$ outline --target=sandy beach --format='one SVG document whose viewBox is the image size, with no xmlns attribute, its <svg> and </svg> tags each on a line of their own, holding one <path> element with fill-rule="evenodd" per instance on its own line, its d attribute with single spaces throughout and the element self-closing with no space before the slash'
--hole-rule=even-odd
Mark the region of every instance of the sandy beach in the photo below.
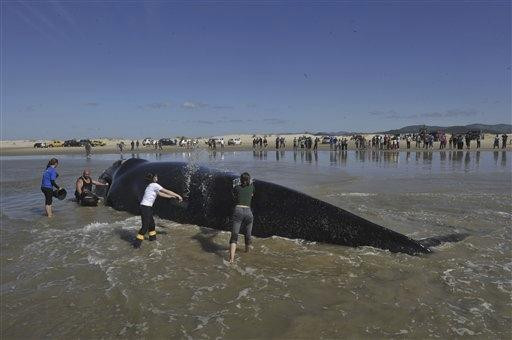
<svg viewBox="0 0 512 340">
<path fill-rule="evenodd" d="M 52 140 L 6 140 L 0 142 L 0 155 L 5 156 L 30 155 L 47 155 L 80 154 L 85 153 L 84 147 L 64 147 L 42 148 L 34 148 L 34 143 L 43 141 L 48 143 Z M 252 143 L 253 135 L 247 134 L 233 135 L 214 136 L 217 138 L 224 138 L 225 142 L 225 150 L 253 150 Z M 119 153 L 118 143 L 124 142 L 125 146 L 123 152 L 127 153 L 131 152 L 130 147 L 131 139 L 121 139 L 93 138 L 93 140 L 99 140 L 105 142 L 105 146 L 92 147 L 92 154 L 106 154 Z M 268 142 L 267 150 L 275 149 L 275 140 L 276 136 L 284 137 L 286 142 L 286 150 L 293 150 L 293 139 L 303 136 L 315 138 L 315 135 L 307 134 L 292 134 L 274 135 L 270 134 L 266 135 Z M 158 150 L 153 147 L 140 145 L 138 151 L 149 153 L 158 152 L 156 153 L 174 152 L 187 149 L 186 147 L 174 146 L 163 146 L 163 150 Z M 492 150 L 495 135 L 491 134 L 485 134 L 481 142 L 481 146 L 480 150 Z M 416 148 L 414 142 L 411 142 L 411 148 L 406 150 L 406 141 L 400 140 L 400 149 L 388 151 L 425 150 L 422 148 Z M 349 140 L 348 145 L 349 150 L 356 149 L 354 140 L 350 140 L 350 135 L 341 135 L 336 138 L 346 138 Z M 227 145 L 227 141 L 232 138 L 238 138 L 242 141 L 242 145 Z M 207 149 L 206 138 L 200 138 L 197 147 Z M 507 136 L 509 136 L 506 148 L 508 150 L 512 149 L 512 133 Z M 319 150 L 329 150 L 329 144 L 319 144 Z M 439 150 L 439 142 L 434 142 L 434 147 L 431 151 Z M 364 137 L 368 140 L 372 138 L 375 134 L 365 134 Z M 471 150 L 476 150 L 476 142 L 472 140 Z M 217 146 L 217 150 L 220 150 L 220 146 Z M 255 135 L 263 137 L 264 135 Z M 501 146 L 501 137 L 500 139 L 500 148 Z M 142 142 L 141 138 L 138 142 Z"/>
</svg>

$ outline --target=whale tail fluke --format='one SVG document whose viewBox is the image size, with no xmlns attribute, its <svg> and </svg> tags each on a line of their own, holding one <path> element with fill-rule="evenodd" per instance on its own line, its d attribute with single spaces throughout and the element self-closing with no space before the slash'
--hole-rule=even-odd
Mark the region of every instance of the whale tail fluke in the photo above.
<svg viewBox="0 0 512 340">
<path fill-rule="evenodd" d="M 423 239 L 417 241 L 421 244 L 426 247 L 434 247 L 447 242 L 458 242 L 464 240 L 470 234 L 464 233 L 453 233 L 455 234 L 450 234 L 441 236 L 437 236 Z"/>
</svg>

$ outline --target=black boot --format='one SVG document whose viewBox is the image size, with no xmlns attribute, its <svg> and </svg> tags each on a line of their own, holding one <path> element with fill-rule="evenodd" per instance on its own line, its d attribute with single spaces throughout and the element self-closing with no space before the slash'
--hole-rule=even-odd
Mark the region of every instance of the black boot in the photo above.
<svg viewBox="0 0 512 340">
<path fill-rule="evenodd" d="M 137 249 L 138 248 L 140 248 L 141 244 L 144 239 L 144 235 L 138 234 L 137 234 L 136 238 L 133 243 L 133 247 Z"/>
<path fill-rule="evenodd" d="M 149 234 L 149 241 L 156 241 L 156 231 L 150 231 Z"/>
</svg>

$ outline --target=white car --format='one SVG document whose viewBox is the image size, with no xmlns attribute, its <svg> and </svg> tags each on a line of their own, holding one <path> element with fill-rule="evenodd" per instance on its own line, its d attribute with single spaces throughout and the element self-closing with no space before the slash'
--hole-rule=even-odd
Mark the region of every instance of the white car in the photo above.
<svg viewBox="0 0 512 340">
<path fill-rule="evenodd" d="M 156 141 L 154 139 L 150 138 L 145 138 L 144 140 L 143 138 L 142 144 L 143 146 L 147 146 L 150 145 L 148 146 L 154 145 Z"/>
<path fill-rule="evenodd" d="M 179 143 L 178 142 L 179 146 L 185 146 L 191 144 L 192 144 L 192 140 L 190 139 L 182 139 Z"/>
<path fill-rule="evenodd" d="M 228 140 L 228 145 L 241 145 L 242 143 L 241 139 L 239 138 L 232 138 Z"/>
<path fill-rule="evenodd" d="M 220 144 L 221 142 L 221 138 L 217 137 L 213 137 L 209 139 L 210 142 L 216 144 Z"/>
</svg>

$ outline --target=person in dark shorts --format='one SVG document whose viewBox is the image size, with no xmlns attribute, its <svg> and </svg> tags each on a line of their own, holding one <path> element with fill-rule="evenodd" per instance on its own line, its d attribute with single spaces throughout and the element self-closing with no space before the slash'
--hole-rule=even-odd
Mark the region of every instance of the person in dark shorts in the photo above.
<svg viewBox="0 0 512 340">
<path fill-rule="evenodd" d="M 249 252 L 251 241 L 251 236 L 253 221 L 253 215 L 251 209 L 252 198 L 255 191 L 249 174 L 246 172 L 240 175 L 240 184 L 235 186 L 233 190 L 234 200 L 235 198 L 235 206 L 232 218 L 232 229 L 230 241 L 230 247 L 229 262 L 233 264 L 236 250 L 239 232 L 241 227 L 245 227 L 245 251 Z"/>
<path fill-rule="evenodd" d="M 51 218 L 53 216 L 52 209 L 52 200 L 54 195 L 53 186 L 58 190 L 62 190 L 55 181 L 58 176 L 58 174 L 55 169 L 58 165 L 58 161 L 56 158 L 52 158 L 48 163 L 42 177 L 41 189 L 45 197 L 45 209 L 47 216 Z"/>
<path fill-rule="evenodd" d="M 98 197 L 92 192 L 92 185 L 101 186 L 106 186 L 109 184 L 99 182 L 92 179 L 90 176 L 91 175 L 90 170 L 86 169 L 82 172 L 82 176 L 77 179 L 76 184 L 75 196 L 77 203 L 84 205 L 88 205 L 81 201 L 87 196 L 94 198 L 97 204 Z M 91 204 L 94 205 L 96 204 Z"/>
<path fill-rule="evenodd" d="M 499 136 L 497 135 L 496 134 L 493 145 L 493 149 L 498 148 L 499 150 Z"/>
<path fill-rule="evenodd" d="M 177 198 L 180 202 L 183 200 L 181 196 L 170 190 L 164 188 L 156 182 L 159 180 L 157 175 L 152 173 L 146 173 L 145 180 L 149 183 L 146 187 L 142 201 L 140 203 L 140 207 L 142 226 L 137 235 L 133 244 L 134 248 L 140 248 L 141 244 L 144 239 L 145 233 L 149 231 L 149 241 L 155 241 L 156 239 L 155 223 L 154 220 L 152 207 L 158 195 L 159 196 L 169 198 Z"/>
</svg>

